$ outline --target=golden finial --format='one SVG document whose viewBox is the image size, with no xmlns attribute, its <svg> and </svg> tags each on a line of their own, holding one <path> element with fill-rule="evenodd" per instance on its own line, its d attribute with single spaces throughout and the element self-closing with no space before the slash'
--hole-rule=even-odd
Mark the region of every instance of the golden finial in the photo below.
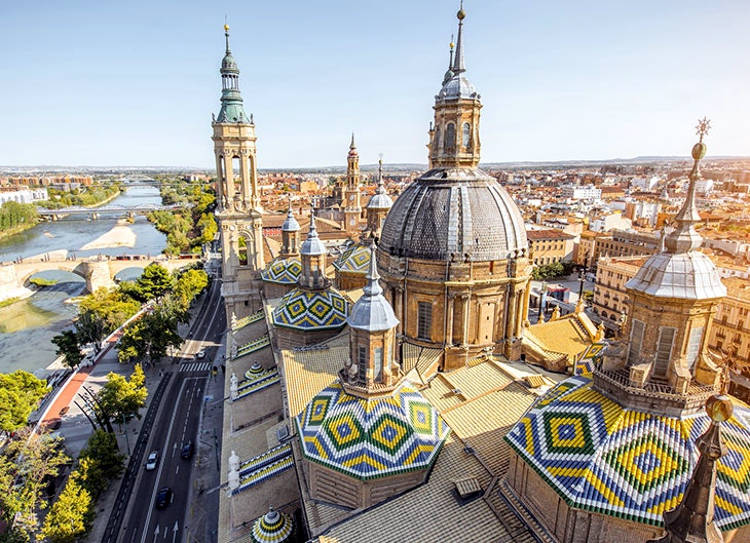
<svg viewBox="0 0 750 543">
<path fill-rule="evenodd" d="M 451 40 L 449 45 L 451 50 L 455 49 L 454 36 L 452 33 L 451 38 Z"/>
<path fill-rule="evenodd" d="M 224 28 L 225 31 L 228 32 L 230 28 L 228 24 L 225 23 Z"/>
<path fill-rule="evenodd" d="M 711 127 L 710 125 L 710 121 L 705 115 L 703 119 L 699 119 L 698 124 L 696 127 L 696 134 L 699 135 L 700 139 L 699 141 L 702 142 L 703 138 L 709 131 Z"/>
<path fill-rule="evenodd" d="M 463 20 L 466 16 L 466 14 L 464 10 L 463 9 L 463 0 L 461 0 L 460 3 L 460 7 L 458 12 L 457 13 L 457 17 L 459 20 Z"/>
</svg>

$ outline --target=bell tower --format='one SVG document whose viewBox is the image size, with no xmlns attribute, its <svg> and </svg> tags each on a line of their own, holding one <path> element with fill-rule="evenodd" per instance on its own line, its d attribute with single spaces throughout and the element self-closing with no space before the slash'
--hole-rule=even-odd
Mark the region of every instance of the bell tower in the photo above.
<svg viewBox="0 0 750 543">
<path fill-rule="evenodd" d="M 465 70 L 463 43 L 463 21 L 467 15 L 462 8 L 457 12 L 458 30 L 455 53 L 451 42 L 451 64 L 443 79 L 443 85 L 435 99 L 434 112 L 434 122 L 430 129 L 429 160 L 430 168 L 451 167 L 477 167 L 480 159 L 479 125 L 481 105 L 480 96 L 473 84 L 464 75 Z"/>
<path fill-rule="evenodd" d="M 349 233 L 353 233 L 357 231 L 361 214 L 359 183 L 360 183 L 359 157 L 354 140 L 354 135 L 353 133 L 347 158 L 346 186 L 344 196 L 344 205 L 345 231 Z"/>
<path fill-rule="evenodd" d="M 217 217 L 220 225 L 222 252 L 222 290 L 228 313 L 244 314 L 260 308 L 260 289 L 253 283 L 264 266 L 261 208 L 256 169 L 256 138 L 254 121 L 245 112 L 239 85 L 239 68 L 231 52 L 229 44 L 229 26 L 225 25 L 226 50 L 220 69 L 222 83 L 221 106 L 218 116 L 213 116 L 212 123 L 216 168 Z"/>
</svg>

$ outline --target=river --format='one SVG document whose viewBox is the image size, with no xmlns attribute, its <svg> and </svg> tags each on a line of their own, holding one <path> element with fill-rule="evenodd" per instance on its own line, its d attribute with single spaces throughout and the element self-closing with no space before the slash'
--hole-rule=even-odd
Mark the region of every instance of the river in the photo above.
<svg viewBox="0 0 750 543">
<path fill-rule="evenodd" d="M 58 280 L 57 285 L 40 289 L 30 297 L 0 309 L 0 372 L 7 372 L 19 369 L 34 371 L 43 369 L 56 358 L 55 347 L 49 340 L 61 331 L 71 327 L 71 321 L 76 312 L 75 305 L 64 302 L 72 297 L 84 294 L 84 280 L 70 272 L 44 272 L 37 276 Z M 133 224 L 126 224 L 114 217 L 104 216 L 97 220 L 90 221 L 83 217 L 79 219 L 68 218 L 55 222 L 43 222 L 31 229 L 0 241 L 0 261 L 11 261 L 62 249 L 77 257 L 104 254 L 108 255 L 129 254 L 158 254 L 166 247 L 166 237 L 142 216 L 137 216 Z M 112 201 L 111 205 L 130 207 L 161 203 L 157 187 L 131 187 Z M 134 246 L 104 247 L 87 250 L 80 249 L 115 229 L 126 242 L 132 242 Z M 135 268 L 123 272 L 118 278 L 135 278 L 141 271 Z"/>
</svg>

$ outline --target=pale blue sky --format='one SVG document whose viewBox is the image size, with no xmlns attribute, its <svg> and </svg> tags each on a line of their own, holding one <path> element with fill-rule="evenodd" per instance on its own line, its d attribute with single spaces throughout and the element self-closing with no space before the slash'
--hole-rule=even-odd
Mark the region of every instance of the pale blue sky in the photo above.
<svg viewBox="0 0 750 543">
<path fill-rule="evenodd" d="M 255 114 L 259 167 L 344 165 L 350 131 L 355 130 L 363 163 L 373 163 L 381 151 L 387 162 L 426 162 L 426 142 L 433 101 L 447 65 L 449 36 L 456 31 L 456 0 L 244 1 L 22 1 L 0 0 L 0 165 L 185 165 L 207 167 L 213 165 L 210 119 L 219 106 L 220 82 L 218 70 L 224 47 L 222 25 L 227 12 L 232 30 L 232 49 L 241 69 L 240 83 L 248 112 Z M 708 154 L 750 155 L 750 1 L 663 0 L 612 2 L 466 0 L 465 43 L 467 74 L 482 94 L 482 157 L 484 161 L 598 159 L 647 155 L 687 155 L 694 140 L 693 127 L 699 115 L 713 119 Z"/>
</svg>

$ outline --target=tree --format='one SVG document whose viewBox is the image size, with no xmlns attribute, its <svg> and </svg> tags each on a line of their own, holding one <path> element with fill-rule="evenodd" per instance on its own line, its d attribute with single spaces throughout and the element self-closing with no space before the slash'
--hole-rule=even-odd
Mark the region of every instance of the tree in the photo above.
<svg viewBox="0 0 750 543">
<path fill-rule="evenodd" d="M 197 295 L 201 293 L 208 285 L 208 276 L 204 270 L 190 269 L 181 274 L 176 280 L 172 296 L 185 310 L 189 309 L 190 305 Z"/>
<path fill-rule="evenodd" d="M 178 324 L 187 320 L 187 311 L 172 300 L 168 299 L 152 311 L 143 315 L 139 320 L 127 328 L 118 344 L 118 359 L 122 362 L 147 359 L 153 362 L 165 356 L 169 347 L 176 347 L 182 344 L 182 338 L 178 332 Z"/>
<path fill-rule="evenodd" d="M 145 268 L 143 273 L 136 282 L 144 297 L 148 300 L 162 297 L 166 293 L 171 290 L 173 284 L 173 280 L 171 275 L 167 269 L 157 263 L 152 263 Z"/>
<path fill-rule="evenodd" d="M 64 454 L 61 439 L 53 438 L 48 435 L 36 435 L 29 431 L 10 441 L 0 455 L 0 524 L 5 526 L 5 532 L 10 535 L 6 540 L 15 537 L 22 537 L 27 541 L 37 525 L 37 512 L 46 506 L 46 502 L 41 499 L 42 493 L 52 479 L 58 476 L 62 466 L 68 463 L 70 459 Z"/>
<path fill-rule="evenodd" d="M 75 322 L 80 343 L 97 342 L 115 330 L 124 322 L 138 311 L 141 305 L 138 301 L 124 294 L 117 289 L 109 290 L 101 288 L 94 293 L 84 297 L 79 301 L 78 316 Z"/>
<path fill-rule="evenodd" d="M 83 485 L 96 497 L 102 492 L 96 490 L 100 487 L 88 485 L 104 482 L 106 489 L 106 482 L 119 476 L 124 466 L 124 456 L 119 451 L 115 435 L 102 430 L 96 430 L 89 439 L 86 446 L 79 455 L 79 466 L 78 471 L 85 474 L 81 480 L 87 482 Z M 83 469 L 84 461 L 88 465 Z M 91 476 L 96 471 L 96 478 Z"/>
<path fill-rule="evenodd" d="M 84 356 L 80 349 L 78 337 L 76 333 L 70 330 L 67 330 L 53 337 L 51 341 L 57 346 L 56 353 L 59 356 L 63 356 L 67 366 L 74 370 L 80 363 L 83 360 Z"/>
<path fill-rule="evenodd" d="M 133 373 L 129 379 L 119 374 L 111 372 L 107 375 L 106 382 L 96 395 L 97 402 L 95 407 L 102 418 L 115 423 L 129 420 L 135 417 L 140 418 L 139 410 L 144 406 L 148 394 L 145 384 L 145 378 L 140 364 L 136 364 Z"/>
<path fill-rule="evenodd" d="M 0 374 L 0 429 L 6 432 L 12 432 L 27 425 L 28 418 L 39 402 L 48 392 L 47 384 L 30 373 L 22 370 L 18 370 L 10 374 Z"/>
<path fill-rule="evenodd" d="M 70 477 L 64 489 L 61 493 L 45 519 L 41 534 L 43 538 L 47 539 L 52 543 L 74 543 L 87 533 L 93 519 L 93 502 L 91 494 L 78 481 L 76 477 Z"/>
</svg>

